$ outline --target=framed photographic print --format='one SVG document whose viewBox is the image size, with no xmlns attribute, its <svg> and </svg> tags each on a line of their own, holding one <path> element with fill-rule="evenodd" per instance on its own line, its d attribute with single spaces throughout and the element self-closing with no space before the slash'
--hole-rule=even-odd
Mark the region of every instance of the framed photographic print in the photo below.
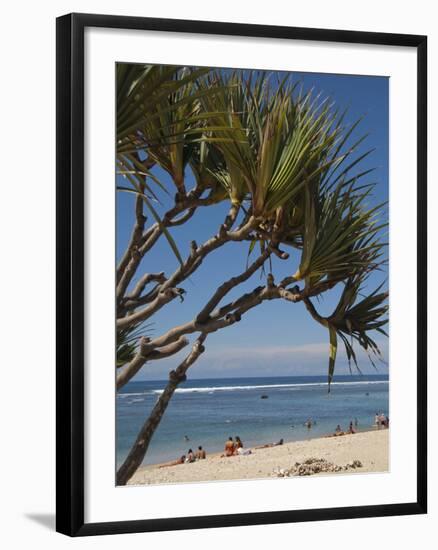
<svg viewBox="0 0 438 550">
<path fill-rule="evenodd" d="M 57 531 L 73 536 L 426 513 L 426 463 L 426 37 L 422 36 L 99 15 L 69 14 L 57 19 Z"/>
</svg>

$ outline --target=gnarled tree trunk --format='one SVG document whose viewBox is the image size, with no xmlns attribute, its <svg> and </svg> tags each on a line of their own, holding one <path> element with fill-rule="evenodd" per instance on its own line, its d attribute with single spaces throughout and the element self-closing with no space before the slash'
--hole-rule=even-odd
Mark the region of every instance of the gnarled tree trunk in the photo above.
<svg viewBox="0 0 438 550">
<path fill-rule="evenodd" d="M 205 349 L 203 345 L 206 335 L 201 334 L 194 344 L 191 351 L 176 370 L 172 370 L 169 375 L 169 380 L 163 392 L 160 396 L 151 413 L 143 425 L 132 448 L 127 457 L 117 472 L 116 481 L 117 485 L 126 485 L 129 480 L 137 470 L 141 464 L 145 456 L 151 440 L 161 420 L 176 389 L 180 383 L 186 380 L 186 372 L 191 365 L 195 362 Z"/>
</svg>

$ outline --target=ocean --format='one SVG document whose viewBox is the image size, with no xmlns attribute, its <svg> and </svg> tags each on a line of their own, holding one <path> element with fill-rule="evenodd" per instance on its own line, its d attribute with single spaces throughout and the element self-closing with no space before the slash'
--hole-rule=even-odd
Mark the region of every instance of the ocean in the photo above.
<svg viewBox="0 0 438 550">
<path fill-rule="evenodd" d="M 143 464 L 154 464 L 175 459 L 200 445 L 209 453 L 222 450 L 229 436 L 239 436 L 246 447 L 274 442 L 282 438 L 285 442 L 313 438 L 333 432 L 339 423 L 345 431 L 351 421 L 357 419 L 358 431 L 371 429 L 376 411 L 389 415 L 388 404 L 389 378 L 383 375 L 348 375 L 335 377 L 328 394 L 326 376 L 306 376 L 255 378 L 234 378 L 187 380 L 177 389 L 151 442 Z M 147 417 L 165 385 L 166 381 L 131 381 L 117 394 L 116 417 L 117 465 L 122 463 L 135 439 L 140 428 Z M 313 422 L 312 428 L 308 429 L 305 424 L 310 417 Z"/>
</svg>

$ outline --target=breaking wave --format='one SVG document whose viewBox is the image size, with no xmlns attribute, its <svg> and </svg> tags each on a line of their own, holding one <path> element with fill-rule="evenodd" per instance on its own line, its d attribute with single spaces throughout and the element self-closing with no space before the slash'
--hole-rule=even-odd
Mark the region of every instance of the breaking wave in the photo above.
<svg viewBox="0 0 438 550">
<path fill-rule="evenodd" d="M 284 389 L 301 387 L 302 388 L 316 386 L 323 387 L 327 387 L 327 382 L 312 382 L 308 383 L 273 384 L 260 385 L 228 386 L 220 386 L 179 388 L 175 390 L 175 393 L 185 394 L 190 393 L 207 393 L 240 391 L 257 390 Z M 351 386 L 383 384 L 389 384 L 388 380 L 375 381 L 332 382 L 331 386 Z M 143 392 L 131 393 L 122 393 L 118 394 L 118 398 L 134 397 L 148 395 L 159 395 L 163 393 L 164 389 L 156 389 L 152 390 L 147 390 Z"/>
</svg>

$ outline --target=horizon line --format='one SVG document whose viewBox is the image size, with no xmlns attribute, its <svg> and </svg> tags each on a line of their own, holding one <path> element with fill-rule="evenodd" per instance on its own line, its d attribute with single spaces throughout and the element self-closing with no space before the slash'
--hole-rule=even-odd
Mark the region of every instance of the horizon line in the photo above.
<svg viewBox="0 0 438 550">
<path fill-rule="evenodd" d="M 205 377 L 187 379 L 183 384 L 192 381 L 218 380 L 235 379 L 262 379 L 295 378 L 327 378 L 327 373 L 322 374 L 302 375 L 293 375 L 261 376 L 227 376 Z M 334 375 L 333 382 L 340 377 L 362 378 L 367 377 L 385 377 L 389 379 L 389 373 L 346 373 L 342 374 Z M 142 382 L 167 382 L 169 379 L 157 378 L 144 378 L 142 379 L 130 380 L 127 385 L 131 383 Z"/>
</svg>

